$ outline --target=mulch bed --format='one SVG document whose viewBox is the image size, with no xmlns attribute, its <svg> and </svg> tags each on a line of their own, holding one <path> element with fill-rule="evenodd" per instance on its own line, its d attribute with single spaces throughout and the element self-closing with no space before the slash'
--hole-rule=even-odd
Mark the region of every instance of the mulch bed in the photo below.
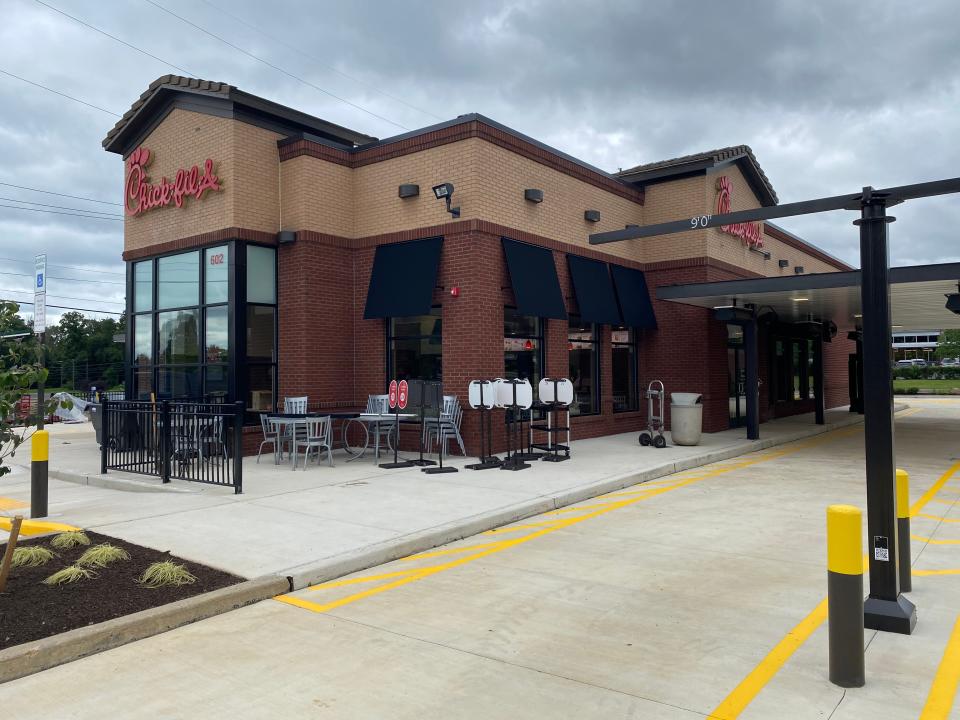
<svg viewBox="0 0 960 720">
<path fill-rule="evenodd" d="M 18 541 L 17 547 L 41 544 L 50 549 L 58 556 L 43 566 L 12 568 L 5 591 L 0 596 L 0 649 L 43 638 L 198 595 L 241 582 L 243 578 L 159 551 L 93 532 L 86 531 L 92 545 L 58 551 L 50 546 L 51 536 Z M 117 561 L 105 568 L 95 570 L 96 577 L 58 586 L 43 585 L 42 581 L 57 571 L 71 564 L 89 547 L 106 541 L 127 551 L 131 559 Z M 173 560 L 183 564 L 197 579 L 192 585 L 166 586 L 154 589 L 143 587 L 136 582 L 150 564 L 165 560 Z M 0 560 L 5 547 L 4 543 L 0 548 Z"/>
</svg>

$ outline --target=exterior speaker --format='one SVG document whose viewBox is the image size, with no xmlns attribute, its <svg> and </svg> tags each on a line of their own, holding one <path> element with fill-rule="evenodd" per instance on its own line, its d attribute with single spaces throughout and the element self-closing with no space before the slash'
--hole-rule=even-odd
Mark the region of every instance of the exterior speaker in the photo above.
<svg viewBox="0 0 960 720">
<path fill-rule="evenodd" d="M 278 244 L 287 244 L 294 243 L 296 239 L 296 235 L 295 231 L 287 230 L 281 230 L 278 234 Z"/>
<path fill-rule="evenodd" d="M 525 200 L 535 203 L 541 203 L 543 200 L 543 190 L 539 189 L 526 189 L 524 192 L 524 196 Z"/>
<path fill-rule="evenodd" d="M 419 184 L 400 184 L 398 190 L 398 196 L 401 198 L 415 197 L 419 195 Z"/>
<path fill-rule="evenodd" d="M 789 266 L 789 261 L 784 259 L 778 260 L 778 264 L 780 268 L 785 268 Z"/>
<path fill-rule="evenodd" d="M 596 210 L 584 210 L 584 219 L 589 222 L 598 222 L 600 219 L 600 211 Z"/>
<path fill-rule="evenodd" d="M 804 272 L 804 267 L 802 266 L 795 266 L 794 269 L 795 274 L 803 274 Z"/>
</svg>

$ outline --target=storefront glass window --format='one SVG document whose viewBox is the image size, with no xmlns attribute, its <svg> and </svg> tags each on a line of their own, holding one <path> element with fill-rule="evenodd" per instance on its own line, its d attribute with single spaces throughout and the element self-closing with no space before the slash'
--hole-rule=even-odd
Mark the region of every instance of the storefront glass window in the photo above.
<svg viewBox="0 0 960 720">
<path fill-rule="evenodd" d="M 134 264 L 134 311 L 137 312 L 149 311 L 153 309 L 153 260 L 139 262 Z"/>
<path fill-rule="evenodd" d="M 174 364 L 195 363 L 199 362 L 199 313 L 197 309 L 158 313 L 158 335 L 159 339 L 158 364 Z"/>
<path fill-rule="evenodd" d="M 247 309 L 247 362 L 275 362 L 274 347 L 275 315 L 276 311 L 274 307 L 249 305 Z"/>
<path fill-rule="evenodd" d="M 251 245 L 247 249 L 247 302 L 272 305 L 276 304 L 276 253 L 275 248 Z"/>
<path fill-rule="evenodd" d="M 228 307 L 224 305 L 211 307 L 206 309 L 205 338 L 205 357 L 207 363 L 214 363 L 227 362 L 229 355 Z"/>
<path fill-rule="evenodd" d="M 599 414 L 599 336 L 596 323 L 583 322 L 578 315 L 570 314 L 569 319 L 569 356 L 570 378 L 574 385 L 575 399 L 569 410 L 573 415 Z"/>
<path fill-rule="evenodd" d="M 535 398 L 539 381 L 543 377 L 544 357 L 543 328 L 542 320 L 536 317 L 520 315 L 515 307 L 504 307 L 504 379 L 526 378 L 533 386 Z"/>
<path fill-rule="evenodd" d="M 153 356 L 152 315 L 147 314 L 134 316 L 134 361 L 137 366 L 151 365 Z"/>
<path fill-rule="evenodd" d="M 274 399 L 273 394 L 275 365 L 252 365 L 247 368 L 246 386 L 247 390 L 246 405 L 249 413 L 270 412 L 274 411 Z M 255 414 L 250 417 L 257 419 Z"/>
<path fill-rule="evenodd" d="M 200 273 L 199 256 L 199 250 L 171 256 L 161 257 L 158 261 L 158 309 L 164 309 L 194 306 L 199 304 Z"/>
<path fill-rule="evenodd" d="M 158 372 L 158 395 L 162 398 L 199 398 L 202 392 L 199 369 L 196 365 L 186 367 L 168 367 L 160 368 Z"/>
<path fill-rule="evenodd" d="M 434 306 L 428 315 L 397 318 L 389 318 L 387 322 L 388 334 L 387 340 L 388 354 L 388 379 L 403 379 L 442 380 L 442 311 L 440 306 Z"/>
<path fill-rule="evenodd" d="M 209 248 L 204 251 L 205 263 L 205 304 L 224 303 L 228 301 L 229 259 L 229 250 L 226 245 L 214 248 Z"/>
<path fill-rule="evenodd" d="M 621 412 L 638 410 L 637 380 L 637 354 L 636 331 L 632 329 L 620 329 L 612 329 L 611 335 L 612 347 L 612 362 L 613 406 L 614 412 Z"/>
</svg>

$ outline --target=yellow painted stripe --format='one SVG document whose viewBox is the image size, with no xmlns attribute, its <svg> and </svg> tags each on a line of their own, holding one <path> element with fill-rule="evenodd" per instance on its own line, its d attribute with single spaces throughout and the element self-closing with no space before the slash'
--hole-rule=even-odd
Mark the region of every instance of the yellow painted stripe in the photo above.
<svg viewBox="0 0 960 720">
<path fill-rule="evenodd" d="M 594 504 L 582 505 L 563 508 L 556 510 L 543 513 L 546 516 L 550 516 L 575 513 L 585 510 L 605 507 L 609 505 L 609 503 L 598 503 Z"/>
<path fill-rule="evenodd" d="M 948 518 L 940 516 L 929 514 L 924 513 L 920 513 L 915 517 L 930 519 L 948 523 L 960 523 L 960 518 Z"/>
<path fill-rule="evenodd" d="M 951 493 L 960 493 L 960 488 L 948 487 L 944 487 L 942 488 L 941 488 L 940 492 Z"/>
<path fill-rule="evenodd" d="M 918 514 L 925 506 L 929 502 L 935 499 L 934 497 L 953 476 L 960 467 L 960 462 L 956 462 L 950 467 L 948 471 L 941 476 L 921 497 L 911 508 L 910 512 L 911 516 Z M 953 502 L 951 501 L 945 501 L 937 499 L 937 502 Z"/>
<path fill-rule="evenodd" d="M 940 498 L 931 498 L 929 502 L 934 502 L 948 505 L 952 506 L 956 505 L 958 501 L 956 500 Z"/>
<path fill-rule="evenodd" d="M 46 521 L 32 520 L 25 519 L 21 524 L 20 534 L 25 535 L 36 535 L 55 532 L 63 532 L 79 530 L 80 528 L 70 525 Z M 12 527 L 12 518 L 0 517 L 0 530 L 9 531 Z"/>
<path fill-rule="evenodd" d="M 921 542 L 923 542 L 935 545 L 960 545 L 960 539 L 948 539 L 940 540 L 911 534 L 911 539 Z"/>
<path fill-rule="evenodd" d="M 309 587 L 310 590 L 320 590 L 370 582 L 374 582 L 380 580 L 407 576 L 417 572 L 417 569 L 411 569 L 375 575 L 342 579 L 326 582 L 315 585 Z"/>
<path fill-rule="evenodd" d="M 49 433 L 45 430 L 38 430 L 33 433 L 31 444 L 31 462 L 44 462 L 48 461 L 49 455 Z"/>
<path fill-rule="evenodd" d="M 13 498 L 4 497 L 0 497 L 0 511 L 20 509 L 29 507 L 29 503 L 24 502 Z"/>
<path fill-rule="evenodd" d="M 862 514 L 860 508 L 850 505 L 835 504 L 827 507 L 827 563 L 828 571 L 847 575 L 863 575 Z"/>
<path fill-rule="evenodd" d="M 956 575 L 960 575 L 960 569 L 925 570 L 912 569 L 911 574 L 914 576 L 935 576 Z"/>
<path fill-rule="evenodd" d="M 937 672 L 929 692 L 920 720 L 945 720 L 950 715 L 960 680 L 960 617 L 959 615 L 947 644 Z"/>
<path fill-rule="evenodd" d="M 462 553 L 480 549 L 496 547 L 502 545 L 504 541 L 494 541 L 496 542 L 477 544 L 479 545 L 464 546 L 439 550 L 429 551 L 405 557 L 400 560 L 405 562 Z"/>
<path fill-rule="evenodd" d="M 827 616 L 827 599 L 823 599 L 817 607 L 787 634 L 754 669 L 713 711 L 709 717 L 721 720 L 735 720 L 763 688 L 781 668 L 790 657 L 823 623 Z"/>
</svg>

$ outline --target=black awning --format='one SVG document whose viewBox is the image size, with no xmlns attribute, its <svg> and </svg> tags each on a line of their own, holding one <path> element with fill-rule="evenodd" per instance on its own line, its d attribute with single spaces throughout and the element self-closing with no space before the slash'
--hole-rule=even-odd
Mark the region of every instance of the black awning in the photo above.
<svg viewBox="0 0 960 720">
<path fill-rule="evenodd" d="M 580 312 L 581 319 L 600 324 L 618 325 L 622 322 L 607 263 L 574 255 L 567 254 L 567 259 Z"/>
<path fill-rule="evenodd" d="M 520 314 L 555 319 L 568 319 L 564 304 L 552 252 L 548 249 L 503 238 L 502 241 L 517 306 Z"/>
<path fill-rule="evenodd" d="M 641 271 L 613 264 L 610 267 L 623 319 L 623 323 L 628 326 L 640 329 L 655 329 L 657 324 L 643 271 Z"/>
<path fill-rule="evenodd" d="M 413 316 L 430 314 L 434 287 L 436 283 L 442 238 L 425 239 L 377 246 L 364 312 L 364 319 Z"/>
</svg>

